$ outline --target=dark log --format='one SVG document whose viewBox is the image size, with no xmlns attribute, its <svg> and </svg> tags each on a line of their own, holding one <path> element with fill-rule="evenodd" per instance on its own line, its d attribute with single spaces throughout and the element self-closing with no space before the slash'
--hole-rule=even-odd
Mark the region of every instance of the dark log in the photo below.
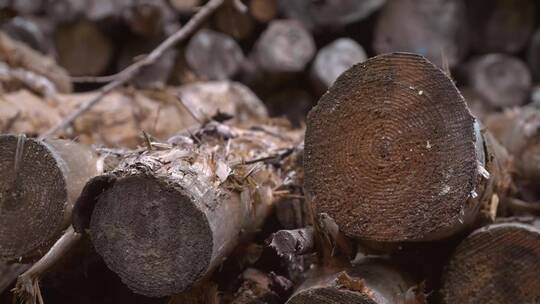
<svg viewBox="0 0 540 304">
<path fill-rule="evenodd" d="M 299 132 L 292 133 L 283 128 L 261 127 L 257 130 L 239 129 L 220 124 L 211 124 L 198 131 L 190 132 L 193 137 L 176 138 L 174 147 L 149 150 L 139 155 L 129 157 L 112 173 L 117 179 L 113 186 L 102 194 L 92 214 L 90 225 L 90 235 L 97 252 L 103 257 L 108 267 L 119 275 L 123 282 L 135 292 L 149 296 L 164 296 L 184 291 L 208 276 L 220 264 L 242 239 L 257 231 L 270 211 L 274 202 L 272 189 L 281 184 L 289 171 L 295 169 L 287 165 L 287 155 L 294 153 L 294 148 L 299 142 Z"/>
<path fill-rule="evenodd" d="M 296 19 L 300 21 L 307 27 L 312 30 L 319 31 L 330 28 L 335 29 L 340 28 L 344 25 L 362 20 L 370 15 L 384 5 L 387 0 L 369 0 L 365 1 L 345 0 L 331 0 L 323 1 L 301 0 L 292 1 L 284 0 L 279 0 L 280 11 L 289 18 Z"/>
<path fill-rule="evenodd" d="M 478 52 L 485 53 L 494 52 L 515 53 L 521 50 L 525 45 L 529 39 L 536 25 L 536 14 L 537 2 L 534 0 L 518 0 L 514 1 L 498 0 L 480 0 L 478 1 L 466 1 L 468 25 L 467 28 L 472 48 Z"/>
<path fill-rule="evenodd" d="M 46 39 L 44 31 L 41 27 L 48 27 L 43 24 L 48 22 L 42 19 L 39 23 L 31 19 L 17 16 L 17 17 L 11 19 L 2 25 L 0 29 L 14 39 L 23 42 L 32 48 L 42 53 L 46 54 L 50 53 L 51 43 Z"/>
<path fill-rule="evenodd" d="M 315 104 L 316 98 L 311 95 L 308 91 L 301 89 L 296 89 L 286 89 L 280 90 L 276 93 L 268 97 L 265 101 L 269 111 L 269 114 L 273 117 L 286 117 L 295 126 L 299 126 L 304 123 L 308 112 L 313 106 Z"/>
<path fill-rule="evenodd" d="M 58 63 L 68 71 L 71 76 L 95 76 L 100 75 L 105 72 L 112 58 L 114 49 L 111 41 L 105 34 L 100 31 L 95 24 L 85 20 L 79 20 L 77 23 L 67 24 L 58 27 L 54 35 L 54 40 L 58 56 Z"/>
<path fill-rule="evenodd" d="M 264 23 L 270 22 L 271 20 L 275 18 L 278 12 L 278 5 L 277 0 L 249 0 L 249 12 L 252 17 L 259 22 Z"/>
<path fill-rule="evenodd" d="M 423 55 L 440 67 L 455 67 L 467 52 L 466 24 L 462 21 L 465 17 L 465 7 L 462 0 L 417 1 L 413 0 L 389 0 L 383 9 L 377 22 L 374 34 L 374 48 L 378 54 L 397 51 L 413 52 Z"/>
<path fill-rule="evenodd" d="M 422 288 L 415 284 L 413 280 L 385 261 L 372 259 L 368 259 L 350 267 L 342 267 L 315 269 L 310 273 L 307 279 L 288 300 L 286 304 L 314 304 L 325 303 L 346 304 L 350 303 L 359 304 L 384 304 L 388 303 L 421 304 L 427 303 Z"/>
<path fill-rule="evenodd" d="M 72 91 L 72 84 L 66 71 L 55 63 L 51 58 L 47 57 L 32 49 L 23 43 L 14 40 L 7 35 L 0 32 L 0 60 L 7 63 L 11 68 L 22 68 L 47 78 L 55 84 L 56 90 L 64 93 Z"/>
<path fill-rule="evenodd" d="M 508 223 L 494 224 L 478 229 L 461 242 L 454 252 L 445 271 L 441 293 L 444 303 L 534 303 L 539 301 L 540 297 L 540 238 L 540 221 L 532 225 L 517 223 Z"/>
<path fill-rule="evenodd" d="M 167 82 L 172 73 L 178 53 L 176 49 L 168 49 L 164 53 L 154 64 L 143 67 L 140 72 L 131 81 L 136 87 L 143 88 L 163 88 Z M 122 45 L 119 57 L 117 60 L 117 70 L 122 70 L 135 61 L 138 56 L 143 56 L 147 54 L 157 46 L 162 39 L 154 39 L 137 37 L 126 41 Z"/>
<path fill-rule="evenodd" d="M 261 303 L 270 304 L 279 304 L 284 302 L 274 288 L 275 283 L 272 277 L 269 275 L 256 269 L 248 268 L 242 273 L 242 282 L 240 287 L 233 297 L 233 299 L 229 304 L 263 304 Z"/>
<path fill-rule="evenodd" d="M 270 74 L 293 73 L 297 73 L 302 72 L 313 57 L 316 50 L 312 35 L 306 30 L 302 24 L 294 20 L 275 20 L 270 23 L 267 28 L 261 35 L 255 45 L 252 56 L 258 68 Z"/>
<path fill-rule="evenodd" d="M 527 67 L 520 59 L 506 55 L 500 54 L 489 54 L 474 59 L 466 65 L 466 75 L 467 81 L 472 89 L 485 98 L 490 105 L 496 108 L 501 108 L 522 105 L 527 101 L 531 87 L 531 76 Z"/>
<path fill-rule="evenodd" d="M 311 77 L 315 86 L 321 93 L 326 91 L 341 74 L 355 64 L 365 61 L 367 57 L 366 53 L 362 47 L 352 39 L 346 38 L 340 38 L 319 50 L 311 68 Z"/>
<path fill-rule="evenodd" d="M 0 220 L 2 224 L 0 228 L 0 259 L 7 260 L 38 257 L 43 255 L 69 224 L 71 220 L 71 212 L 74 203 L 86 182 L 92 177 L 98 174 L 95 155 L 88 147 L 64 140 L 53 140 L 41 141 L 27 138 L 23 136 L 3 135 L 0 138 L 0 166 L 2 174 L 0 178 Z"/>
<path fill-rule="evenodd" d="M 234 4 L 234 0 L 227 0 L 221 8 L 215 14 L 213 19 L 216 29 L 238 40 L 248 39 L 253 34 L 255 27 L 254 21 L 249 14 L 240 11 L 236 8 Z"/>
<path fill-rule="evenodd" d="M 307 124 L 304 163 L 306 196 L 317 214 L 331 217 L 346 235 L 356 239 L 387 242 L 432 240 L 446 238 L 470 226 L 478 216 L 478 210 L 492 218 L 499 198 L 505 196 L 511 180 L 507 172 L 508 156 L 489 133 L 482 132 L 478 123 L 470 113 L 461 95 L 450 78 L 442 71 L 422 56 L 405 53 L 393 53 L 375 57 L 355 66 L 340 76 L 309 114 Z"/>
<path fill-rule="evenodd" d="M 224 34 L 210 30 L 202 29 L 193 36 L 187 46 L 185 55 L 187 64 L 196 73 L 199 78 L 207 80 L 224 80 L 233 78 L 240 70 L 242 62 L 245 60 L 242 50 L 235 40 Z"/>
<path fill-rule="evenodd" d="M 540 80 L 540 28 L 534 34 L 531 39 L 528 47 L 527 54 L 527 62 L 528 66 L 531 71 L 533 77 L 536 81 Z"/>
<path fill-rule="evenodd" d="M 40 13 L 44 5 L 44 0 L 14 0 L 16 1 L 11 1 L 11 8 L 16 12 L 21 15 L 31 15 Z"/>
<path fill-rule="evenodd" d="M 147 37 L 154 37 L 160 35 L 168 35 L 178 30 L 180 26 L 176 19 L 177 17 L 175 11 L 171 9 L 166 0 L 136 0 L 130 5 L 118 8 L 119 13 L 132 32 Z M 113 1 L 104 1 L 105 3 Z"/>
</svg>

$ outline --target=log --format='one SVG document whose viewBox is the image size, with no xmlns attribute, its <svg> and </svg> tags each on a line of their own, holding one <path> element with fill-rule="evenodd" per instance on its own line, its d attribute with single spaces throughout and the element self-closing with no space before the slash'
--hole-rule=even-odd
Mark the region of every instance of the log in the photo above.
<svg viewBox="0 0 540 304">
<path fill-rule="evenodd" d="M 422 56 L 406 53 L 392 53 L 374 57 L 363 63 L 356 65 L 343 74 L 339 78 L 308 115 L 304 156 L 306 197 L 318 215 L 332 218 L 343 233 L 352 238 L 380 242 L 422 241 L 446 238 L 470 226 L 480 214 L 494 216 L 493 209 L 499 199 L 506 195 L 510 182 L 507 170 L 508 158 L 506 152 L 489 134 L 482 131 L 478 123 L 470 113 L 461 95 L 450 78 L 442 71 Z"/>
<path fill-rule="evenodd" d="M 261 35 L 255 44 L 252 56 L 257 66 L 266 73 L 275 74 L 297 73 L 302 72 L 313 57 L 316 50 L 314 41 L 312 36 L 300 22 L 293 20 L 277 20 L 270 22 L 267 28 Z"/>
<path fill-rule="evenodd" d="M 88 147 L 65 140 L 50 140 L 42 141 L 21 136 L 7 135 L 0 135 L 0 168 L 3 173 L 0 178 L 0 220 L 2 224 L 0 228 L 0 260 L 10 260 L 39 257 L 52 245 L 71 221 L 71 210 L 82 188 L 89 179 L 99 173 L 96 163 L 97 159 L 92 151 Z"/>
<path fill-rule="evenodd" d="M 279 6 L 280 10 L 286 17 L 299 20 L 308 28 L 318 32 L 327 29 L 338 29 L 348 24 L 363 20 L 384 5 L 387 0 L 370 0 L 366 1 L 344 0 L 333 0 L 321 1 L 301 0 L 293 1 L 279 0 Z"/>
<path fill-rule="evenodd" d="M 530 107 L 524 107 L 522 108 L 508 110 L 502 113 L 497 113 L 489 116 L 486 120 L 486 126 L 514 158 L 517 177 L 516 178 L 536 188 L 537 183 L 540 179 L 540 115 L 540 110 Z"/>
<path fill-rule="evenodd" d="M 12 9 L 16 12 L 21 15 L 34 15 L 40 13 L 44 5 L 44 1 L 42 0 L 18 0 L 16 1 L 11 1 L 10 6 L 11 4 L 11 9 Z"/>
<path fill-rule="evenodd" d="M 235 40 L 224 34 L 206 29 L 202 29 L 195 34 L 188 43 L 185 54 L 187 63 L 199 78 L 205 80 L 221 80 L 232 79 L 240 70 L 242 63 L 245 59 L 242 50 Z"/>
<path fill-rule="evenodd" d="M 374 259 L 368 259 L 350 267 L 317 268 L 311 271 L 306 280 L 285 303 L 290 304 L 327 303 L 344 304 L 348 303 L 369 304 L 398 303 L 411 304 L 416 303 L 420 304 L 427 303 L 422 290 L 417 286 L 413 280 L 385 261 Z"/>
<path fill-rule="evenodd" d="M 466 25 L 463 21 L 465 17 L 465 6 L 462 0 L 417 1 L 413 0 L 389 0 L 381 12 L 375 28 L 373 46 L 377 54 L 398 51 L 414 52 L 423 55 L 440 67 L 453 67 L 457 65 L 467 52 Z"/>
<path fill-rule="evenodd" d="M 250 15 L 240 11 L 235 7 L 234 2 L 236 0 L 227 0 L 215 14 L 213 18 L 213 24 L 217 30 L 230 36 L 238 40 L 244 40 L 250 38 L 255 29 L 255 24 Z"/>
<path fill-rule="evenodd" d="M 80 20 L 77 22 L 59 26 L 54 34 L 54 41 L 58 57 L 58 63 L 68 71 L 71 76 L 97 76 L 103 74 L 108 67 L 114 53 L 113 45 L 110 39 L 93 23 L 86 20 Z"/>
<path fill-rule="evenodd" d="M 169 0 L 170 5 L 178 12 L 181 14 L 192 14 L 201 3 L 201 0 Z"/>
<path fill-rule="evenodd" d="M 285 117 L 295 126 L 300 126 L 305 122 L 305 118 L 307 114 L 312 107 L 316 100 L 307 90 L 291 88 L 289 89 L 273 90 L 277 93 L 271 95 L 267 98 L 265 100 L 269 113 L 273 117 Z"/>
<path fill-rule="evenodd" d="M 25 43 L 33 49 L 45 54 L 50 54 L 51 44 L 45 37 L 46 30 L 42 30 L 42 28 L 52 27 L 47 20 L 41 19 L 39 23 L 32 18 L 28 18 L 17 16 L 2 25 L 0 29 L 13 39 Z"/>
<path fill-rule="evenodd" d="M 242 283 L 240 287 L 233 297 L 233 299 L 229 304 L 255 304 L 259 303 L 272 304 L 279 304 L 283 302 L 279 294 L 274 289 L 275 283 L 271 276 L 263 272 L 253 268 L 247 268 L 242 274 Z"/>
<path fill-rule="evenodd" d="M 319 50 L 311 68 L 310 75 L 314 84 L 318 91 L 322 93 L 326 91 L 341 74 L 355 64 L 365 61 L 367 57 L 366 53 L 360 45 L 350 38 L 340 38 Z"/>
<path fill-rule="evenodd" d="M 500 54 L 489 54 L 474 59 L 467 64 L 466 69 L 466 76 L 468 84 L 492 106 L 496 108 L 501 108 L 522 105 L 528 100 L 532 82 L 530 73 L 526 65 L 519 59 L 511 56 Z"/>
<path fill-rule="evenodd" d="M 527 51 L 526 57 L 528 66 L 531 71 L 534 80 L 536 81 L 540 80 L 540 29 L 538 29 L 533 35 L 530 41 Z"/>
<path fill-rule="evenodd" d="M 56 88 L 59 92 L 66 93 L 71 92 L 72 88 L 71 82 L 66 70 L 56 64 L 51 58 L 47 57 L 32 49 L 23 43 L 14 40 L 4 33 L 0 32 L 0 60 L 7 63 L 11 68 L 21 68 L 30 71 L 47 78 L 54 83 Z"/>
<path fill-rule="evenodd" d="M 522 49 L 528 41 L 536 25 L 536 14 L 537 2 L 533 0 L 519 0 L 515 1 L 497 0 L 493 1 L 489 0 L 482 0 L 480 1 L 466 1 L 469 39 L 474 50 L 481 53 L 499 52 L 506 53 L 516 53 Z"/>
<path fill-rule="evenodd" d="M 110 269 L 117 273 L 125 284 L 136 293 L 154 297 L 169 295 L 184 291 L 208 276 L 244 238 L 257 231 L 268 215 L 273 205 L 273 189 L 282 183 L 288 172 L 295 168 L 287 166 L 287 156 L 294 152 L 294 148 L 299 142 L 300 132 L 292 133 L 281 127 L 262 126 L 256 130 L 245 130 L 214 123 L 192 133 L 189 137 L 177 136 L 169 142 L 175 144 L 169 148 L 154 149 L 126 158 L 112 174 L 116 179 L 113 186 L 100 195 L 91 217 L 89 229 L 93 244 Z M 130 253 L 126 260 L 125 251 Z"/>
<path fill-rule="evenodd" d="M 540 221 L 532 225 L 517 223 L 507 223 L 493 224 L 482 228 L 475 231 L 459 244 L 455 250 L 445 270 L 441 292 L 443 303 L 536 303 L 540 298 L 540 237 Z"/>
<path fill-rule="evenodd" d="M 263 23 L 267 23 L 274 19 L 278 13 L 278 5 L 277 0 L 249 0 L 249 12 L 252 17 L 257 21 Z"/>
<path fill-rule="evenodd" d="M 117 10 L 125 22 L 133 33 L 149 38 L 161 35 L 168 35 L 178 30 L 180 26 L 178 22 L 176 13 L 171 9 L 166 0 L 137 0 L 131 5 L 120 6 Z M 111 1 L 101 0 L 106 3 Z"/>
<path fill-rule="evenodd" d="M 315 238 L 314 234 L 315 232 L 313 227 L 309 227 L 290 230 L 280 230 L 272 234 L 272 236 L 267 240 L 268 244 L 267 246 L 274 250 L 279 256 L 301 255 L 313 252 L 315 248 Z"/>
<path fill-rule="evenodd" d="M 263 103 L 244 85 L 234 82 L 207 82 L 150 91 L 142 91 L 119 90 L 106 96 L 104 101 L 92 108 L 89 112 L 75 120 L 71 130 L 61 135 L 71 138 L 76 138 L 79 142 L 89 144 L 100 144 L 110 147 L 129 147 L 134 148 L 141 143 L 141 134 L 142 130 L 158 139 L 166 139 L 184 129 L 209 120 L 219 113 L 230 116 L 234 122 L 243 123 L 267 118 L 267 113 Z M 57 123 L 75 108 L 95 95 L 95 92 L 58 95 L 59 104 L 51 104 L 26 91 L 20 91 L 0 96 L 0 131 L 7 133 L 24 133 L 32 135 L 41 134 Z"/>
</svg>

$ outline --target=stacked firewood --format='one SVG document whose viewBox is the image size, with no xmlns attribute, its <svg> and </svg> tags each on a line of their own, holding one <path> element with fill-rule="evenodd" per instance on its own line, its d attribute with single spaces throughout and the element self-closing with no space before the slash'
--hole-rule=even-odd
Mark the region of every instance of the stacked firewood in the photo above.
<svg viewBox="0 0 540 304">
<path fill-rule="evenodd" d="M 294 0 L 121 0 L 11 0 L 0 3 L 0 199 L 0 303 L 207 303 L 211 304 L 398 303 L 540 303 L 540 97 L 535 86 L 540 68 L 540 6 L 533 0 L 506 1 L 422 0 Z"/>
</svg>

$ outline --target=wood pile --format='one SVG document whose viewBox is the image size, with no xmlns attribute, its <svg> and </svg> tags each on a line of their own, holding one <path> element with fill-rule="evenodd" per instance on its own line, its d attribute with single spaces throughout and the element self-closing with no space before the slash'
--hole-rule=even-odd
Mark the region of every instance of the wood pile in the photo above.
<svg viewBox="0 0 540 304">
<path fill-rule="evenodd" d="M 536 1 L 394 0 L 295 0 L 7 0 L 0 3 L 0 303 L 285 304 L 368 303 L 373 304 L 540 303 L 540 6 Z"/>
</svg>

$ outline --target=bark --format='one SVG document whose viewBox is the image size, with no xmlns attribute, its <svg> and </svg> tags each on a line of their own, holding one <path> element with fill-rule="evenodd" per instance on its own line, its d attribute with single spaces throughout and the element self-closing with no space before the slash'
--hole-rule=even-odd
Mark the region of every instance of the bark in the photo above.
<svg viewBox="0 0 540 304">
<path fill-rule="evenodd" d="M 187 46 L 186 51 L 186 61 L 189 66 L 197 75 L 200 79 L 207 80 L 221 80 L 232 79 L 240 70 L 242 63 L 245 59 L 241 48 L 232 38 L 224 34 L 210 30 L 202 29 L 193 36 Z"/>
<path fill-rule="evenodd" d="M 507 171 L 508 159 L 506 152 L 489 134 L 484 132 L 469 111 L 459 91 L 445 73 L 421 56 L 407 53 L 394 53 L 375 57 L 350 69 L 339 78 L 308 115 L 304 159 L 305 169 L 305 189 L 307 198 L 318 215 L 324 215 L 334 220 L 339 228 L 349 237 L 372 241 L 398 242 L 403 241 L 422 241 L 446 238 L 470 226 L 481 213 L 493 218 L 498 200 L 506 195 L 510 182 Z"/>
<path fill-rule="evenodd" d="M 486 126 L 514 158 L 517 179 L 536 188 L 537 183 L 540 179 L 540 132 L 540 110 L 530 107 L 524 107 L 524 108 L 508 110 L 502 113 L 493 114 L 486 119 Z"/>
<path fill-rule="evenodd" d="M 298 132 L 288 131 L 282 127 L 262 126 L 256 130 L 239 129 L 220 124 L 211 124 L 199 130 L 191 132 L 192 137 L 177 136 L 169 142 L 175 146 L 153 149 L 125 159 L 111 174 L 116 178 L 114 185 L 100 196 L 91 217 L 89 230 L 94 246 L 110 268 L 119 275 L 123 282 L 135 292 L 149 296 L 164 296 L 184 291 L 212 273 L 242 239 L 257 231 L 271 210 L 273 203 L 273 190 L 282 184 L 289 171 L 295 169 L 286 162 L 300 140 Z M 126 250 L 131 253 L 126 260 Z"/>
<path fill-rule="evenodd" d="M 536 25 L 536 11 L 537 3 L 533 0 L 519 0 L 515 1 L 497 0 L 482 0 L 478 1 L 466 1 L 467 8 L 468 30 L 472 47 L 476 51 L 482 53 L 494 52 L 515 53 L 521 50 L 529 39 Z"/>
<path fill-rule="evenodd" d="M 0 168 L 3 173 L 0 179 L 1 194 L 0 199 L 0 214 L 2 225 L 0 229 L 0 260 L 10 260 L 40 257 L 52 245 L 71 221 L 71 213 L 74 203 L 86 182 L 92 177 L 98 174 L 95 155 L 88 147 L 64 140 L 51 140 L 41 141 L 33 139 L 28 139 L 23 136 L 4 135 L 0 137 Z"/>
<path fill-rule="evenodd" d="M 52 59 L 41 54 L 22 43 L 12 39 L 4 33 L 0 33 L 0 60 L 6 62 L 11 68 L 20 68 L 31 71 L 48 79 L 55 84 L 57 91 L 65 93 L 72 91 L 72 84 L 66 71 L 55 63 Z"/>
<path fill-rule="evenodd" d="M 113 55 L 114 50 L 112 42 L 95 24 L 86 20 L 79 20 L 77 23 L 67 24 L 58 27 L 54 34 L 54 41 L 58 56 L 58 63 L 68 71 L 71 76 L 98 76 L 105 72 L 109 65 Z"/>
<path fill-rule="evenodd" d="M 378 54 L 396 51 L 403 51 L 421 54 L 440 67 L 454 67 L 463 57 L 467 53 L 466 24 L 462 21 L 465 17 L 465 6 L 462 0 L 417 1 L 413 0 L 389 0 L 387 4 L 382 11 L 375 28 L 373 46 Z"/>
<path fill-rule="evenodd" d="M 466 67 L 466 77 L 470 87 L 483 97 L 493 108 L 502 108 L 522 105 L 527 101 L 531 88 L 531 76 L 527 67 L 520 59 L 506 55 L 500 54 L 489 54 L 477 58 L 468 63 Z"/>
<path fill-rule="evenodd" d="M 77 138 L 79 142 L 89 144 L 103 144 L 109 147 L 135 147 L 142 142 L 141 133 L 142 129 L 157 139 L 165 139 L 188 127 L 208 121 L 219 113 L 231 116 L 233 121 L 241 123 L 267 118 L 267 114 L 263 104 L 247 87 L 235 82 L 206 82 L 152 91 L 141 91 L 119 90 L 106 96 L 104 101 L 98 104 L 83 116 L 76 119 L 71 129 L 62 135 L 71 138 Z M 93 92 L 57 95 L 58 104 L 48 103 L 25 90 L 4 95 L 0 99 L 0 131 L 10 133 L 23 133 L 35 135 L 41 134 L 57 123 L 75 108 L 98 93 Z"/>
<path fill-rule="evenodd" d="M 443 278 L 442 297 L 443 303 L 536 303 L 540 297 L 540 251 L 540 222 L 537 221 L 531 225 L 519 223 L 508 223 L 494 224 L 478 229 L 461 242 L 454 252 L 447 266 Z"/>
<path fill-rule="evenodd" d="M 355 64 L 363 62 L 367 59 L 367 55 L 363 48 L 353 40 L 348 38 L 340 38 L 319 50 L 311 68 L 311 77 L 314 84 L 318 91 L 322 93 L 326 91 L 341 74 Z"/>
<path fill-rule="evenodd" d="M 279 0 L 280 11 L 289 18 L 300 20 L 303 24 L 311 30 L 320 31 L 327 29 L 337 29 L 343 27 L 344 25 L 360 21 L 367 17 L 384 5 L 387 0 L 370 0 L 366 1 L 344 0 L 313 1 L 309 0 L 299 0 L 295 1 Z"/>
<path fill-rule="evenodd" d="M 385 303 L 408 304 L 419 304 L 426 303 L 423 291 L 414 281 L 386 262 L 373 259 L 363 261 L 351 267 L 341 267 L 313 269 L 308 278 L 295 292 L 288 300 L 286 304 L 329 303 L 381 304 Z"/>
</svg>

